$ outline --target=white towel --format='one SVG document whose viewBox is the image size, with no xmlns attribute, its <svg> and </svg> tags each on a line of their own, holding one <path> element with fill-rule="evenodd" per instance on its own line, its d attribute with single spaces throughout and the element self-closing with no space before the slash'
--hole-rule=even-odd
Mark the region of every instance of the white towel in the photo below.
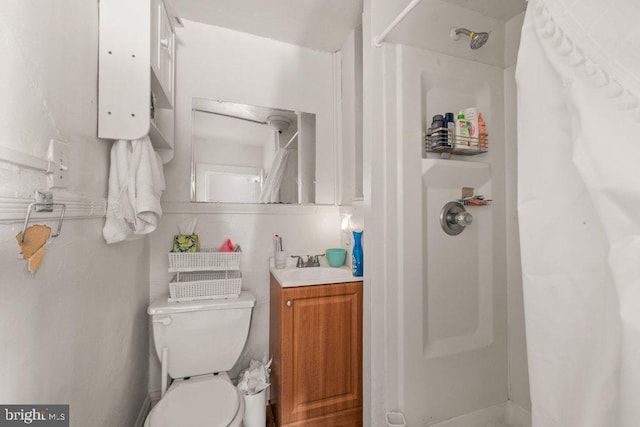
<svg viewBox="0 0 640 427">
<path fill-rule="evenodd" d="M 109 181 L 109 189 L 106 221 L 103 230 L 103 235 L 107 243 L 114 243 L 126 240 L 133 240 L 138 238 L 142 235 L 154 231 L 162 212 L 160 205 L 160 196 L 165 187 L 162 162 L 159 156 L 153 149 L 148 136 L 135 141 L 119 140 L 114 142 L 111 151 L 111 161 Z"/>
<path fill-rule="evenodd" d="M 147 137 L 146 142 L 135 144 L 134 149 L 134 157 L 137 163 L 137 167 L 135 171 L 135 201 L 136 225 L 135 234 L 140 235 L 150 233 L 156 229 L 158 221 L 162 215 L 160 203 L 160 197 L 165 188 L 164 177 L 162 171 L 162 163 L 158 155 L 154 150 Z"/>
<path fill-rule="evenodd" d="M 103 236 L 107 243 L 113 243 L 125 240 L 135 230 L 135 215 L 133 207 L 130 202 L 129 193 L 128 193 L 132 151 L 130 141 L 118 140 L 113 143 L 111 151 L 111 158 L 109 178 L 108 198 L 106 218 L 105 224 L 103 230 Z"/>
</svg>

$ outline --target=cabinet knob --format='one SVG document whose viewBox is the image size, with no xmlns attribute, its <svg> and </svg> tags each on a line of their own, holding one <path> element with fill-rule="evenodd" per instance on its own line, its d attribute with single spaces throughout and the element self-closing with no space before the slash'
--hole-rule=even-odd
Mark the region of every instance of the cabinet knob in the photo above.
<svg viewBox="0 0 640 427">
<path fill-rule="evenodd" d="M 161 47 L 168 50 L 170 47 L 170 43 L 169 39 L 161 39 L 160 42 Z"/>
<path fill-rule="evenodd" d="M 290 300 L 286 301 L 286 305 L 287 307 L 291 307 L 292 306 L 292 302 L 293 301 Z"/>
</svg>

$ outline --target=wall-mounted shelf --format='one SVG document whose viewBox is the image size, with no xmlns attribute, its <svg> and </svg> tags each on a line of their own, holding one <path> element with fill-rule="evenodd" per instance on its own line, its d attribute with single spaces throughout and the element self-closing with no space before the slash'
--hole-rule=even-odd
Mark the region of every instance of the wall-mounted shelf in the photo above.
<svg viewBox="0 0 640 427">
<path fill-rule="evenodd" d="M 144 0 L 133 2 L 126 0 L 100 0 L 100 19 L 98 127 L 98 137 L 112 140 L 135 140 L 147 135 L 165 163 L 173 158 L 174 125 L 173 104 L 174 97 L 175 36 L 169 15 L 162 0 Z M 153 118 L 151 111 L 151 99 L 155 100 Z"/>
<path fill-rule="evenodd" d="M 153 145 L 156 149 L 172 149 L 173 147 L 162 133 L 158 127 L 158 126 L 154 120 L 151 120 L 150 123 L 149 136 L 152 141 Z"/>
<path fill-rule="evenodd" d="M 426 153 L 433 153 L 469 156 L 481 154 L 488 152 L 488 133 L 480 133 L 478 137 L 467 137 L 456 135 L 448 128 L 441 127 L 433 129 L 429 128 L 424 137 L 423 158 L 426 158 Z"/>
</svg>

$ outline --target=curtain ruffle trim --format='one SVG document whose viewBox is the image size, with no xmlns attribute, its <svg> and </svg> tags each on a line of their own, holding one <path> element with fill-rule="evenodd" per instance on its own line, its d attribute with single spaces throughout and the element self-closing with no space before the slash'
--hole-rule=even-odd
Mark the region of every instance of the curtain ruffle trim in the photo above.
<svg viewBox="0 0 640 427">
<path fill-rule="evenodd" d="M 540 0 L 529 0 L 529 6 L 534 12 L 534 24 L 538 35 L 543 40 L 562 58 L 572 67 L 582 69 L 593 85 L 603 91 L 608 98 L 615 99 L 619 109 L 631 113 L 634 120 L 640 121 L 640 97 L 627 88 L 604 68 L 589 58 L 577 44 L 560 26 L 553 17 L 544 1 Z"/>
</svg>

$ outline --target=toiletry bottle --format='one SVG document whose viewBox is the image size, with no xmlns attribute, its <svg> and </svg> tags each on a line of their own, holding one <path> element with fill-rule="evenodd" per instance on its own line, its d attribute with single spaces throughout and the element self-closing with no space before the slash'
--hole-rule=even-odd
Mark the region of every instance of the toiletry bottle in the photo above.
<svg viewBox="0 0 640 427">
<path fill-rule="evenodd" d="M 432 132 L 431 136 L 432 148 L 441 146 L 446 143 L 446 132 L 441 129 L 444 127 L 444 117 L 439 114 L 433 116 L 431 127 Z M 435 130 L 439 128 L 441 130 Z"/>
<path fill-rule="evenodd" d="M 455 145 L 458 147 L 468 147 L 469 145 L 468 140 L 469 142 L 468 136 L 469 138 L 468 124 L 466 120 L 463 112 L 459 112 L 456 120 L 455 127 Z"/>
<path fill-rule="evenodd" d="M 469 131 L 469 137 L 474 138 L 473 145 L 478 145 L 476 140 L 479 136 L 479 126 L 478 111 L 476 107 L 472 107 L 461 110 L 465 117 Z"/>
<path fill-rule="evenodd" d="M 361 241 L 363 231 L 353 231 L 354 241 L 354 245 L 352 251 L 352 270 L 353 276 L 358 277 L 363 276 L 363 251 Z"/>
<path fill-rule="evenodd" d="M 445 114 L 444 127 L 446 127 L 448 131 L 447 132 L 447 147 L 453 147 L 454 141 L 455 126 L 455 122 L 453 113 L 449 112 Z"/>
<path fill-rule="evenodd" d="M 486 149 L 487 147 L 487 142 L 486 125 L 484 121 L 483 117 L 481 113 L 479 113 L 478 116 L 479 139 L 479 148 L 482 149 Z"/>
</svg>

